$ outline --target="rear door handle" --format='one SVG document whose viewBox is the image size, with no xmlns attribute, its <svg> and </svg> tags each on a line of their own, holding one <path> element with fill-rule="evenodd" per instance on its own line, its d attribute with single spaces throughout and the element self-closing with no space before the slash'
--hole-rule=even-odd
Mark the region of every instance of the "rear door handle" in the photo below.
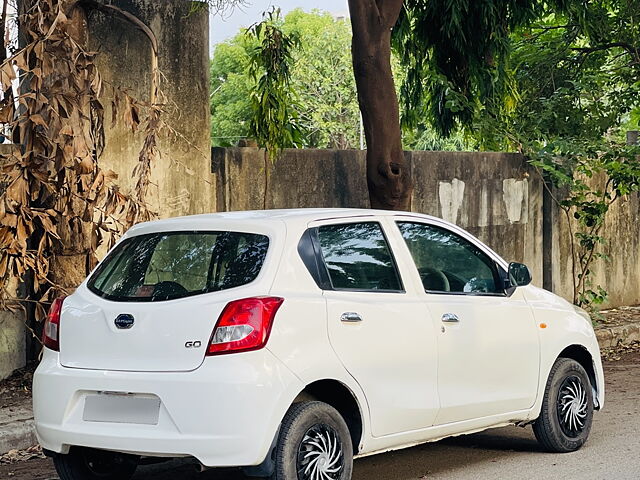
<svg viewBox="0 0 640 480">
<path fill-rule="evenodd" d="M 346 312 L 341 315 L 340 319 L 342 322 L 349 323 L 354 323 L 361 322 L 362 318 L 358 313 L 354 312 Z"/>
<path fill-rule="evenodd" d="M 452 313 L 444 313 L 441 318 L 442 322 L 447 323 L 456 323 L 460 322 L 458 316 Z"/>
</svg>

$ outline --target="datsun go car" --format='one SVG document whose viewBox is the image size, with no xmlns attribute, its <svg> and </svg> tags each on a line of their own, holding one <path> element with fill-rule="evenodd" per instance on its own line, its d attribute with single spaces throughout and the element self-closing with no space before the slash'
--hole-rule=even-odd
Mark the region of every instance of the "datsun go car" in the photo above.
<svg viewBox="0 0 640 480">
<path fill-rule="evenodd" d="M 141 457 L 193 457 L 204 467 L 243 467 L 248 474 L 284 480 L 343 480 L 351 478 L 353 458 L 508 424 L 530 425 L 546 450 L 566 453 L 580 448 L 589 436 L 594 411 L 604 406 L 604 381 L 598 346 L 588 314 L 555 295 L 531 285 L 529 271 L 523 264 L 508 263 L 467 232 L 440 219 L 413 213 L 334 209 L 301 209 L 211 214 L 144 223 L 131 228 L 74 294 L 54 302 L 44 328 L 45 353 L 34 377 L 34 410 L 37 435 L 46 453 L 52 456 L 61 479 L 129 479 Z"/>
</svg>

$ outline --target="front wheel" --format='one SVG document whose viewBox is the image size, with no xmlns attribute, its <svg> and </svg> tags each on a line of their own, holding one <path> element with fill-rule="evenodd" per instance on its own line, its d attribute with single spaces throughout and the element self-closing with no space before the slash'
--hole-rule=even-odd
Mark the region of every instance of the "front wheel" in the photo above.
<svg viewBox="0 0 640 480">
<path fill-rule="evenodd" d="M 127 480 L 131 478 L 135 472 L 138 464 L 138 456 L 93 449 L 76 447 L 71 449 L 70 453 L 65 455 L 59 454 L 55 455 L 53 459 L 56 470 L 61 480 Z"/>
<path fill-rule="evenodd" d="M 313 401 L 293 404 L 289 409 L 282 423 L 275 451 L 275 472 L 271 480 L 350 480 L 353 461 L 353 448 L 349 430 L 341 414 L 331 406 L 322 402 Z"/>
<path fill-rule="evenodd" d="M 573 359 L 559 358 L 552 368 L 546 385 L 541 414 L 534 424 L 533 429 L 537 439 L 545 449 L 551 452 L 562 453 L 571 452 L 579 449 L 586 441 L 589 435 L 593 418 L 593 394 L 591 384 L 587 374 L 583 367 Z"/>
</svg>

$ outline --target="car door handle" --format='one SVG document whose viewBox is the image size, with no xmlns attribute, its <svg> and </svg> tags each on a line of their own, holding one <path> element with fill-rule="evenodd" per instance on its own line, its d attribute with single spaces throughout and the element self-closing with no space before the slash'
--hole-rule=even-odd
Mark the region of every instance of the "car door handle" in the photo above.
<svg viewBox="0 0 640 480">
<path fill-rule="evenodd" d="M 346 312 L 341 315 L 340 320 L 343 322 L 350 323 L 354 323 L 361 322 L 362 318 L 358 313 L 354 312 Z"/>
<path fill-rule="evenodd" d="M 452 313 L 444 313 L 441 318 L 442 322 L 447 323 L 456 323 L 460 322 L 458 316 Z"/>
</svg>

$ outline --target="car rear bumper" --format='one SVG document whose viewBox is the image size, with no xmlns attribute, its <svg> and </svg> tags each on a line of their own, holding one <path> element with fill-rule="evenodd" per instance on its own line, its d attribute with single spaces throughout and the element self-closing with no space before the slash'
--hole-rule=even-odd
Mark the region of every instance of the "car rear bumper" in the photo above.
<svg viewBox="0 0 640 480">
<path fill-rule="evenodd" d="M 282 419 L 292 400 L 303 387 L 297 377 L 266 349 L 258 351 L 207 358 L 199 369 L 189 372 L 154 373 L 91 370 L 68 368 L 60 366 L 58 353 L 45 349 L 43 359 L 35 373 L 33 386 L 34 412 L 37 436 L 44 449 L 59 453 L 67 453 L 71 446 L 83 446 L 151 456 L 193 456 L 206 466 L 241 466 L 258 465 L 264 460 Z M 100 392 L 123 392 L 137 395 L 158 397 L 160 405 L 157 424 L 117 423 L 109 421 L 84 421 L 83 414 L 87 397 Z"/>
</svg>

